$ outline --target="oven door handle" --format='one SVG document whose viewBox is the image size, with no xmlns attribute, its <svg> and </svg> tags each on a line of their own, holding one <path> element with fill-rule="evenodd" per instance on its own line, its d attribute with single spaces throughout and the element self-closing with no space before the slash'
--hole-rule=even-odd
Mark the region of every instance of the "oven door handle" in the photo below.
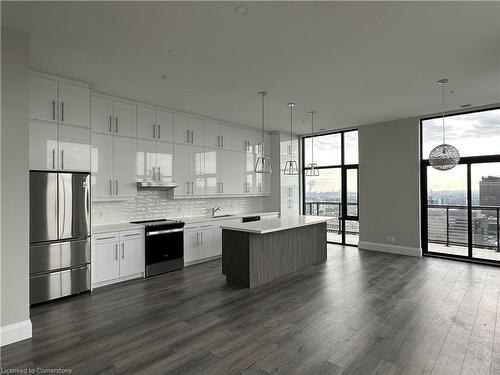
<svg viewBox="0 0 500 375">
<path fill-rule="evenodd" d="M 183 232 L 183 228 L 177 228 L 179 229 L 175 229 L 163 230 L 147 232 L 146 235 L 147 236 L 152 236 L 164 234 L 180 232 Z"/>
</svg>

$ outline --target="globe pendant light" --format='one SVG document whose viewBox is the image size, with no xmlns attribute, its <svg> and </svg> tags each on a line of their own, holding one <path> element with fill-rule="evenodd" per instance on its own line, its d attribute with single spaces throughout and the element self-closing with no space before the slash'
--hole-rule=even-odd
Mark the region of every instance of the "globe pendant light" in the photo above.
<svg viewBox="0 0 500 375">
<path fill-rule="evenodd" d="M 261 141 L 261 155 L 257 159 L 254 168 L 254 173 L 272 173 L 271 164 L 271 160 L 265 156 L 264 134 L 265 122 L 265 98 L 268 93 L 263 91 L 258 93 L 261 97 L 262 107 L 262 118 Z"/>
<path fill-rule="evenodd" d="M 298 175 L 299 173 L 297 165 L 297 162 L 294 160 L 289 160 L 285 162 L 284 175 Z M 290 108 L 290 153 L 292 153 L 293 139 L 293 109 L 295 105 L 294 103 L 288 103 L 288 107 Z"/>
<path fill-rule="evenodd" d="M 429 162 L 432 167 L 438 170 L 445 171 L 449 170 L 453 168 L 459 163 L 460 159 L 460 155 L 458 150 L 453 146 L 445 143 L 445 86 L 449 79 L 440 79 L 437 83 L 442 86 L 442 136 L 443 140 L 441 144 L 432 149 L 429 155 Z"/>
<path fill-rule="evenodd" d="M 308 169 L 305 171 L 305 175 L 308 176 L 319 176 L 319 170 L 317 165 L 314 161 L 314 117 L 315 111 L 310 111 L 309 113 L 311 116 L 311 161 L 307 166 Z"/>
</svg>

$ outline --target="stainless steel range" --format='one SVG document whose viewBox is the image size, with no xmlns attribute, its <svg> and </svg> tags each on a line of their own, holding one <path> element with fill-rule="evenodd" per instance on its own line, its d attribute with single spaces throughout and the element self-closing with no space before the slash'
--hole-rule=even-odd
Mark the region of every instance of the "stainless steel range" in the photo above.
<svg viewBox="0 0 500 375">
<path fill-rule="evenodd" d="M 184 237 L 183 230 L 185 223 L 181 221 L 164 219 L 154 220 L 134 221 L 130 223 L 145 225 L 145 276 L 149 277 L 176 270 L 182 269 L 184 265 Z"/>
</svg>

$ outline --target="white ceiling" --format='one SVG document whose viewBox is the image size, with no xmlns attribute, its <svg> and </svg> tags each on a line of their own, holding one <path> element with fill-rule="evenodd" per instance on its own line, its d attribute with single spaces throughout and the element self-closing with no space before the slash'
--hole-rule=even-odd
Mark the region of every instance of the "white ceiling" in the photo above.
<svg viewBox="0 0 500 375">
<path fill-rule="evenodd" d="M 440 108 L 440 90 L 435 81 L 444 77 L 450 79 L 448 101 L 451 109 L 463 104 L 482 105 L 500 102 L 500 2 L 389 2 L 246 2 L 248 13 L 244 15 L 235 14 L 237 2 L 2 2 L 2 25 L 31 34 L 31 66 L 37 70 L 91 83 L 95 90 L 245 125 L 259 127 L 260 113 L 258 90 L 270 91 L 268 129 L 287 129 L 289 125 L 287 102 L 296 101 L 297 132 L 306 134 L 310 126 L 302 122 L 311 108 L 317 111 L 316 128 L 334 129 L 437 112 Z M 182 51 L 180 55 L 168 54 L 171 49 Z"/>
</svg>

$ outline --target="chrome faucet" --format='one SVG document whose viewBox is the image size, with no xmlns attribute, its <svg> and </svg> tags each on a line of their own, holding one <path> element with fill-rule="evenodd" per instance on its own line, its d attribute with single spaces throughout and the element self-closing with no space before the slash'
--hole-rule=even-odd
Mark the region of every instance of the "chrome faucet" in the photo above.
<svg viewBox="0 0 500 375">
<path fill-rule="evenodd" d="M 220 210 L 221 210 L 220 206 L 216 207 L 215 207 L 211 209 L 212 213 L 212 217 L 215 217 L 215 213 Z"/>
</svg>

